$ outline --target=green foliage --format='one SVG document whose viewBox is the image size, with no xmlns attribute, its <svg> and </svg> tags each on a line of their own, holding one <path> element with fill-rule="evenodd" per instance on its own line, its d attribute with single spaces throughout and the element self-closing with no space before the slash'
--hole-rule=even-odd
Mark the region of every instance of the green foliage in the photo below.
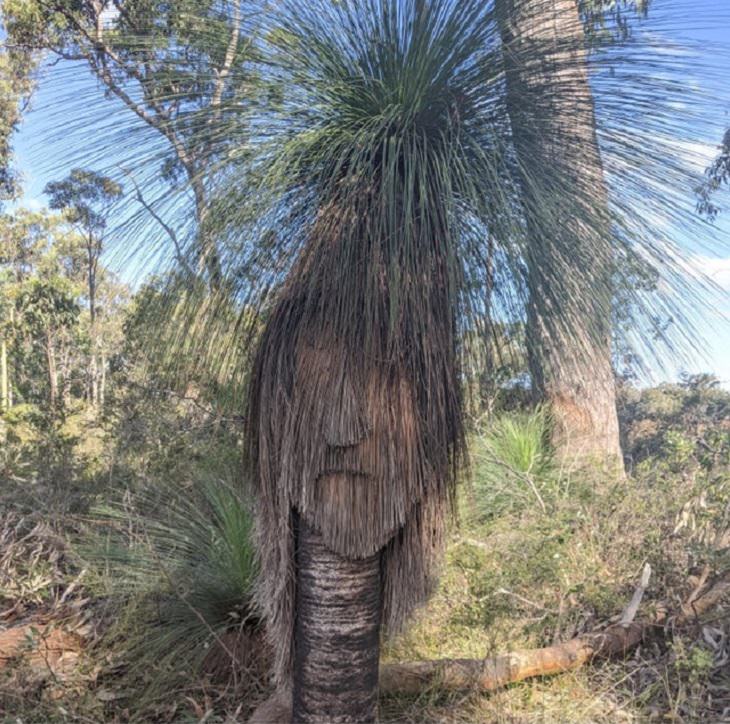
<svg viewBox="0 0 730 724">
<path fill-rule="evenodd" d="M 641 469 L 658 465 L 663 469 L 679 470 L 695 469 L 709 471 L 730 461 L 730 393 L 720 388 L 717 378 L 707 375 L 688 376 L 681 384 L 665 384 L 658 387 L 644 390 L 624 388 L 621 396 L 620 413 L 623 420 L 624 451 L 629 460 Z"/>
<path fill-rule="evenodd" d="M 578 0 L 578 4 L 588 37 L 594 42 L 616 41 L 626 39 L 630 34 L 634 23 L 638 20 L 647 16 L 651 0 Z"/>
<path fill-rule="evenodd" d="M 539 408 L 533 411 L 517 411 L 500 414 L 472 441 L 474 514 L 476 520 L 490 520 L 510 510 L 537 505 L 544 510 L 546 504 L 545 495 L 550 496 L 557 492 L 551 453 L 549 446 L 550 416 L 545 409 Z"/>
<path fill-rule="evenodd" d="M 101 506 L 92 512 L 98 523 L 93 542 L 83 541 L 78 550 L 83 560 L 98 573 L 98 585 L 114 610 L 117 623 L 112 626 L 106 641 L 127 669 L 134 686 L 143 688 L 141 700 L 130 702 L 133 707 L 149 705 L 150 699 L 185 682 L 186 677 L 216 673 L 233 679 L 257 652 L 241 652 L 240 645 L 246 645 L 256 619 L 251 608 L 251 588 L 257 571 L 251 538 L 251 515 L 241 494 L 230 482 L 207 480 L 190 489 L 164 483 L 126 497 L 120 504 Z M 211 655 L 224 662 L 210 670 Z"/>
<path fill-rule="evenodd" d="M 713 200 L 719 191 L 730 184 L 730 128 L 725 134 L 719 149 L 718 155 L 707 169 L 704 182 L 697 187 L 696 191 L 698 198 L 697 208 L 699 213 L 714 221 L 721 209 Z"/>
<path fill-rule="evenodd" d="M 49 279 L 38 278 L 30 280 L 30 284 L 19 292 L 16 301 L 16 306 L 22 313 L 24 321 L 29 328 L 30 335 L 35 338 L 42 339 L 46 335 L 51 335 L 63 331 L 71 331 L 78 321 L 80 310 L 73 288 L 65 279 L 56 277 Z"/>
<path fill-rule="evenodd" d="M 89 404 L 88 370 L 91 357 L 97 354 L 99 374 L 104 378 L 107 395 L 112 397 L 114 385 L 106 361 L 121 338 L 121 318 L 128 291 L 99 263 L 96 269 L 97 324 L 92 325 L 88 300 L 85 240 L 72 228 L 65 217 L 47 212 L 31 212 L 20 209 L 0 217 L 0 333 L 6 342 L 9 391 L 8 408 L 1 417 L 2 451 L 2 503 L 21 510 L 44 509 L 52 517 L 86 509 L 107 471 L 107 425 L 113 417 L 111 409 L 105 420 Z"/>
<path fill-rule="evenodd" d="M 74 168 L 65 179 L 48 183 L 43 191 L 49 196 L 51 209 L 64 211 L 69 221 L 79 226 L 89 239 L 89 244 L 94 238 L 94 246 L 100 245 L 99 237 L 107 226 L 107 219 L 110 205 L 122 195 L 122 186 L 109 177 L 87 169 Z"/>
<path fill-rule="evenodd" d="M 184 397 L 194 396 L 201 403 L 211 405 L 217 410 L 234 416 L 242 414 L 240 402 L 244 393 L 252 348 L 250 325 L 255 327 L 230 299 L 225 300 L 226 293 L 213 291 L 202 281 L 197 282 L 184 275 L 175 274 L 151 280 L 135 294 L 124 322 L 124 343 L 114 362 L 116 376 L 120 378 L 137 365 L 139 373 L 161 390 L 173 391 Z"/>
<path fill-rule="evenodd" d="M 518 473 L 540 475 L 546 471 L 550 461 L 550 456 L 546 446 L 549 432 L 549 415 L 541 408 L 531 412 L 515 413 L 500 417 L 489 430 L 484 442 L 492 455 Z"/>
</svg>

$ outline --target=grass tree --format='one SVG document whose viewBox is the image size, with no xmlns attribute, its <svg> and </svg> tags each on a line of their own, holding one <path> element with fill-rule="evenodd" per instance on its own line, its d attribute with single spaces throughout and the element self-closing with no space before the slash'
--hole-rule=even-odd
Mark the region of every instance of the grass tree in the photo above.
<svg viewBox="0 0 730 724">
<path fill-rule="evenodd" d="M 495 6 L 503 42 L 506 79 L 506 98 L 517 162 L 527 237 L 527 284 L 529 291 L 527 322 L 528 357 L 534 391 L 550 405 L 554 421 L 553 439 L 562 456 L 622 464 L 611 349 L 612 259 L 608 197 L 596 132 L 595 110 L 589 78 L 585 32 L 577 0 L 496 0 Z"/>
<path fill-rule="evenodd" d="M 277 654 L 277 679 L 283 687 L 293 682 L 293 716 L 296 721 L 374 721 L 376 714 L 380 626 L 396 630 L 429 592 L 465 450 L 458 341 L 465 310 L 464 242 L 489 223 L 503 198 L 485 193 L 499 176 L 500 158 L 494 28 L 482 3 L 368 1 L 292 10 L 281 18 L 277 48 L 282 66 L 296 84 L 285 109 L 291 124 L 273 146 L 265 181 L 287 201 L 289 243 L 297 250 L 266 321 L 250 378 L 249 455 L 257 501 L 259 543 L 264 574 L 260 594 Z"/>
<path fill-rule="evenodd" d="M 691 97 L 664 72 L 677 58 L 627 46 L 595 84 L 604 116 L 586 117 L 584 58 L 570 36 L 561 40 L 571 51 L 565 72 L 583 82 L 550 84 L 548 93 L 526 88 L 524 99 L 506 88 L 499 25 L 491 4 L 476 0 L 321 0 L 294 1 L 263 7 L 255 43 L 256 93 L 232 97 L 227 114 L 212 113 L 205 137 L 212 157 L 226 159 L 209 185 L 211 232 L 227 251 L 220 259 L 227 292 L 221 318 L 227 337 L 181 331 L 186 357 L 229 364 L 224 352 L 250 333 L 258 338 L 248 379 L 247 458 L 254 500 L 260 576 L 257 595 L 273 645 L 276 683 L 291 700 L 295 721 L 372 721 L 375 717 L 381 630 L 397 631 L 432 589 L 458 478 L 466 453 L 461 358 L 477 319 L 524 320 L 537 228 L 545 228 L 542 256 L 551 285 L 549 293 L 529 295 L 528 313 L 559 322 L 560 342 L 580 350 L 596 339 L 607 345 L 612 288 L 625 289 L 624 307 L 662 319 L 675 311 L 676 290 L 693 293 L 679 254 L 661 231 L 664 221 L 692 223 L 677 210 L 676 197 L 690 177 L 672 151 L 682 133 L 675 122 L 677 102 Z M 510 106 L 538 98 L 538 111 L 527 111 L 551 133 L 549 114 L 576 108 L 581 132 L 575 149 L 559 134 L 555 140 L 579 167 L 532 168 L 510 126 Z M 602 161 L 614 179 L 603 188 L 598 177 L 574 178 L 595 151 L 594 132 L 602 143 Z M 650 294 L 635 280 L 648 269 L 662 277 L 662 285 Z M 209 298 L 180 292 L 181 304 L 204 308 Z M 530 43 L 531 64 L 544 64 L 546 47 Z M 646 325 L 638 351 L 657 346 Z"/>
</svg>

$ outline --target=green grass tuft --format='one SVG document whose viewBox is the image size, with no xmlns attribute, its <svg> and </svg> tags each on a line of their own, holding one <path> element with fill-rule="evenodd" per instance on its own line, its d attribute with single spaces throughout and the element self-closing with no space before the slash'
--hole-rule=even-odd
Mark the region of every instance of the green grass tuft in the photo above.
<svg viewBox="0 0 730 724">
<path fill-rule="evenodd" d="M 154 488 L 154 492 L 131 494 L 122 504 L 95 509 L 98 525 L 94 536 L 79 546 L 80 555 L 97 573 L 97 583 L 110 602 L 115 620 L 101 645 L 113 652 L 114 664 L 126 673 L 125 689 L 143 692 L 130 705 L 142 712 L 156 699 L 178 687 L 188 687 L 202 679 L 222 679 L 235 685 L 264 654 L 258 635 L 258 620 L 251 605 L 251 591 L 256 573 L 255 556 L 251 538 L 251 515 L 245 499 L 233 486 L 221 481 L 208 481 L 196 487 L 182 490 L 169 485 Z"/>
<path fill-rule="evenodd" d="M 553 472 L 553 461 L 549 443 L 550 418 L 546 410 L 538 407 L 535 411 L 506 413 L 492 422 L 484 432 L 473 439 L 472 454 L 474 464 L 472 514 L 478 520 L 487 521 L 503 513 L 529 505 L 546 506 L 546 495 L 555 491 L 546 490 L 552 481 Z"/>
</svg>

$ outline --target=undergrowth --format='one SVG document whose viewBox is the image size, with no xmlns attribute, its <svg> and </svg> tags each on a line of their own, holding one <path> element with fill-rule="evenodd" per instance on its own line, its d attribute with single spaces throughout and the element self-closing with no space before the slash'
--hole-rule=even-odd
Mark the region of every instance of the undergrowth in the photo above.
<svg viewBox="0 0 730 724">
<path fill-rule="evenodd" d="M 555 462 L 548 447 L 550 419 L 542 410 L 505 412 L 473 434 L 472 475 L 459 492 L 460 524 L 452 531 L 438 592 L 405 633 L 384 643 L 384 661 L 486 656 L 562 642 L 617 621 L 637 585 L 645 562 L 653 572 L 637 618 L 649 621 L 659 609 L 668 611 L 664 625 L 651 627 L 642 644 L 622 659 L 600 662 L 556 677 L 528 680 L 488 696 L 475 692 L 449 694 L 427 688 L 417 697 L 388 697 L 380 702 L 383 723 L 449 722 L 562 723 L 670 721 L 722 721 L 730 711 L 730 623 L 722 603 L 703 619 L 675 626 L 673 616 L 692 595 L 730 570 L 730 396 L 703 380 L 624 394 L 622 407 L 624 446 L 630 465 L 627 479 L 616 480 L 598 471 L 572 470 Z M 187 466 L 178 460 L 179 482 L 151 483 L 147 475 L 130 476 L 127 492 L 100 506 L 96 487 L 88 510 L 58 529 L 58 517 L 9 513 L 4 517 L 0 563 L 0 618 L 0 629 L 60 612 L 79 620 L 88 642 L 73 675 L 54 679 L 20 663 L 0 673 L 0 712 L 22 721 L 243 721 L 265 693 L 268 662 L 259 621 L 248 603 L 255 569 L 250 540 L 250 517 L 235 474 L 224 474 L 232 451 L 208 465 L 202 454 Z M 141 470 L 157 470 L 153 459 Z"/>
</svg>

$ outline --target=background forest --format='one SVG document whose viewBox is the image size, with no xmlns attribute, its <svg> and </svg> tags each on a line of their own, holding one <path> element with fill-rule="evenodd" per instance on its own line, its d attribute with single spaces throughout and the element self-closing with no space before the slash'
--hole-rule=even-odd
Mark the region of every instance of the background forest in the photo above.
<svg viewBox="0 0 730 724">
<path fill-rule="evenodd" d="M 254 111 L 241 122 L 241 97 L 279 112 L 286 104 L 283 81 L 250 71 L 258 46 L 243 35 L 243 5 L 194 2 L 69 3 L 5 0 L 5 45 L 0 60 L 0 131 L 5 203 L 0 216 L 0 721 L 79 721 L 244 722 L 269 693 L 272 656 L 252 594 L 258 566 L 253 544 L 250 482 L 244 474 L 246 424 L 244 398 L 256 340 L 267 314 L 240 291 L 258 283 L 253 259 L 274 258 L 282 243 L 264 228 L 252 254 L 231 227 L 258 225 L 234 166 L 256 135 Z M 641 351 L 629 344 L 641 295 L 663 288 L 656 269 L 628 253 L 610 313 L 611 359 L 625 478 L 561 455 L 555 446 L 556 411 L 547 395 L 537 401 L 529 315 L 513 313 L 499 251 L 489 245 L 485 262 L 467 285 L 487 287 L 487 299 L 464 333 L 459 355 L 470 463 L 458 489 L 457 518 L 450 523 L 440 588 L 403 634 L 384 640 L 384 664 L 445 658 L 478 659 L 591 640 L 623 622 L 635 637 L 630 645 L 532 676 L 455 692 L 435 681 L 418 692 L 383 690 L 379 712 L 382 722 L 537 722 L 730 721 L 730 573 L 730 394 L 713 374 L 690 375 L 651 388 L 643 383 Z M 80 63 L 96 80 L 86 100 L 96 110 L 110 98 L 148 134 L 146 167 L 103 162 L 93 153 L 63 168 L 44 187 L 44 209 L 24 209 L 20 187 L 23 170 L 13 161 L 12 138 L 39 85 L 64 75 L 48 61 Z M 626 43 L 649 3 L 579 2 L 588 43 Z M 727 135 L 698 184 L 687 189 L 698 224 L 722 214 L 730 146 Z M 672 309 L 657 303 L 650 338 L 670 326 Z M 123 154 L 132 122 L 107 131 Z M 165 259 L 145 268 L 130 246 Z M 254 190 L 265 170 L 255 165 L 246 178 Z M 271 267 L 266 285 L 280 284 L 282 269 Z"/>
</svg>

